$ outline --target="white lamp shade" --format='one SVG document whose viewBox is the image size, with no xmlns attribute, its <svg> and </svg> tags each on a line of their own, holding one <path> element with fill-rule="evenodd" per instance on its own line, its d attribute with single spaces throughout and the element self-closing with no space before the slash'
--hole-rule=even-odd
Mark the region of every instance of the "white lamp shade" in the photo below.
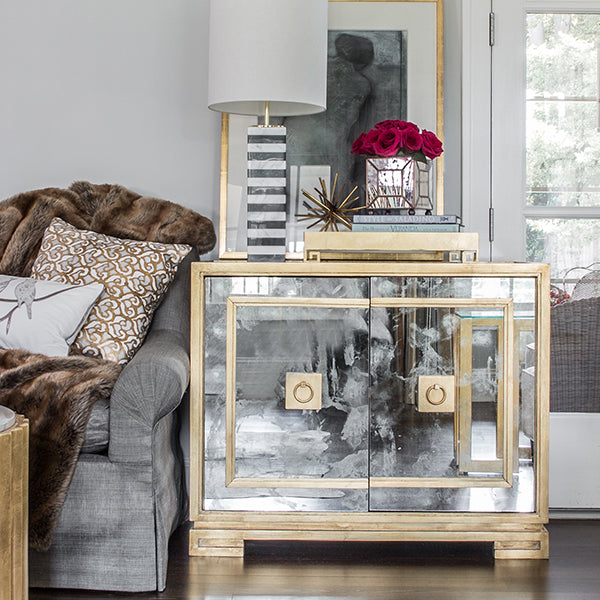
<svg viewBox="0 0 600 600">
<path fill-rule="evenodd" d="M 265 101 L 269 101 L 271 116 L 286 116 L 316 113 L 325 110 L 327 90 L 327 24 L 328 0 L 211 0 L 210 17 L 208 107 L 216 111 L 247 115 L 264 115 Z"/>
</svg>

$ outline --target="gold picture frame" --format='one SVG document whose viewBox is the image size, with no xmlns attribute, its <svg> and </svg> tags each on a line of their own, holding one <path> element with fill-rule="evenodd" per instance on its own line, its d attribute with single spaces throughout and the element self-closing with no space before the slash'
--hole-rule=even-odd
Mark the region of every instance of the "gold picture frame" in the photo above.
<svg viewBox="0 0 600 600">
<path fill-rule="evenodd" d="M 407 119 L 416 123 L 421 127 L 435 131 L 438 137 L 443 140 L 443 0 L 329 0 L 329 29 L 362 30 L 405 30 L 408 36 L 407 81 Z M 245 187 L 246 128 L 257 122 L 255 117 L 222 114 L 221 145 L 219 232 L 219 259 L 247 260 L 247 255 L 244 245 L 245 235 L 243 212 Z M 443 154 L 434 161 L 435 173 L 434 177 L 436 213 L 443 214 Z M 301 247 L 287 252 L 286 257 L 290 259 L 302 259 Z"/>
</svg>

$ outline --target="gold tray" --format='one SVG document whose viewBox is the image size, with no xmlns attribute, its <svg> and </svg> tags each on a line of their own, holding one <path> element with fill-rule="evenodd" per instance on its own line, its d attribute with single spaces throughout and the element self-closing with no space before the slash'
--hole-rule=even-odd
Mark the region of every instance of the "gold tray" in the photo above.
<svg viewBox="0 0 600 600">
<path fill-rule="evenodd" d="M 308 232 L 304 232 L 304 261 L 373 260 L 418 261 L 473 262 L 477 260 L 479 241 L 479 233 L 435 232 Z"/>
</svg>

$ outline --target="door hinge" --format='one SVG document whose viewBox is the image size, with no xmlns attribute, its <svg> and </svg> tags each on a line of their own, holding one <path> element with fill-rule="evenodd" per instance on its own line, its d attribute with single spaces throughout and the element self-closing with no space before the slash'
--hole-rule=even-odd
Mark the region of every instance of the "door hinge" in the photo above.
<svg viewBox="0 0 600 600">
<path fill-rule="evenodd" d="M 488 24 L 489 42 L 489 46 L 491 47 L 495 45 L 495 13 L 490 11 L 489 16 Z"/>
<path fill-rule="evenodd" d="M 494 208 L 490 207 L 489 210 L 489 242 L 493 242 L 494 240 L 494 229 L 495 225 L 494 220 Z"/>
</svg>

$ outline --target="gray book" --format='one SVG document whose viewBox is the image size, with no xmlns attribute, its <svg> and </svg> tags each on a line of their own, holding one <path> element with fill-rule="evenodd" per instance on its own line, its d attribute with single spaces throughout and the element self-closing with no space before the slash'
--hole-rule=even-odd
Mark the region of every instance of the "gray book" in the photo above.
<svg viewBox="0 0 600 600">
<path fill-rule="evenodd" d="M 351 230 L 355 232 L 441 232 L 457 232 L 461 229 L 459 224 L 445 223 L 383 223 L 356 223 L 355 221 Z"/>
<path fill-rule="evenodd" d="M 432 215 L 384 214 L 359 214 L 354 216 L 353 221 L 355 224 L 359 223 L 370 224 L 385 224 L 389 223 L 402 224 L 461 224 L 460 216 L 454 215 Z"/>
</svg>

